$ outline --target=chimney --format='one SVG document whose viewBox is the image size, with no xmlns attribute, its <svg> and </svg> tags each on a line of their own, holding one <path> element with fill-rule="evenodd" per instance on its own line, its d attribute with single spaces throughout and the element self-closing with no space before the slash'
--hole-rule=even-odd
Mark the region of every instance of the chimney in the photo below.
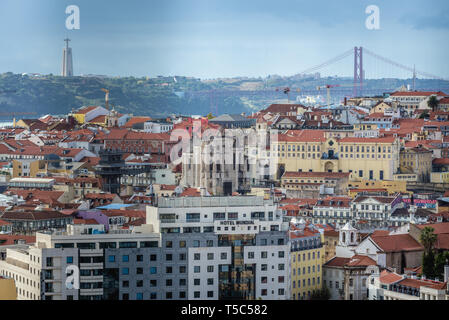
<svg viewBox="0 0 449 320">
<path fill-rule="evenodd" d="M 446 263 L 444 266 L 444 282 L 445 282 L 449 281 L 449 266 L 447 260 Z"/>
</svg>

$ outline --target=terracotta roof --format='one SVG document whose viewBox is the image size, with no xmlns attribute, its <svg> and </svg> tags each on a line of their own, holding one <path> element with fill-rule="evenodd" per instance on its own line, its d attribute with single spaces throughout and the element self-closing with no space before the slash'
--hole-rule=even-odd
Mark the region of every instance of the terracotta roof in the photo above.
<svg viewBox="0 0 449 320">
<path fill-rule="evenodd" d="M 84 197 L 87 199 L 105 199 L 112 200 L 115 198 L 116 194 L 106 193 L 89 193 L 84 195 Z"/>
<path fill-rule="evenodd" d="M 388 272 L 387 270 L 383 270 L 380 275 L 380 277 L 379 279 L 381 283 L 386 284 L 391 284 L 399 281 L 403 279 L 403 277 L 397 274 L 392 272 Z"/>
<path fill-rule="evenodd" d="M 433 165 L 449 165 L 449 158 L 435 158 L 437 159 L 433 159 L 432 162 Z"/>
<path fill-rule="evenodd" d="M 90 225 L 94 224 L 96 224 L 94 225 L 99 224 L 95 219 L 74 219 L 73 222 L 73 224 L 90 224 Z"/>
<path fill-rule="evenodd" d="M 24 240 L 26 244 L 33 243 L 36 241 L 36 237 L 35 236 L 15 235 L 4 234 L 0 234 L 0 246 L 5 245 L 11 245 L 15 244 L 20 240 Z"/>
<path fill-rule="evenodd" d="M 262 112 L 281 113 L 296 112 L 298 108 L 298 107 L 305 108 L 305 106 L 298 104 L 272 104 L 264 110 L 260 111 Z"/>
<path fill-rule="evenodd" d="M 329 237 L 339 237 L 339 232 L 335 230 L 325 230 L 324 233 L 325 238 L 326 236 Z"/>
<path fill-rule="evenodd" d="M 426 227 L 430 227 L 434 229 L 433 233 L 434 232 L 436 234 L 445 234 L 449 233 L 449 222 L 441 222 L 443 223 L 429 224 L 422 224 L 416 225 L 419 229 L 423 229 Z"/>
<path fill-rule="evenodd" d="M 1 219 L 10 220 L 44 220 L 51 219 L 66 218 L 66 215 L 65 215 L 58 211 L 42 210 L 43 211 L 38 210 L 34 210 L 30 211 L 7 211 L 2 214 Z"/>
<path fill-rule="evenodd" d="M 181 194 L 180 196 L 183 197 L 200 197 L 201 195 L 200 191 L 199 191 L 195 188 L 186 188 Z"/>
<path fill-rule="evenodd" d="M 324 142 L 326 141 L 325 132 L 324 130 L 319 130 L 305 129 L 303 130 L 289 130 L 284 134 L 278 134 L 278 141 L 297 142 Z"/>
<path fill-rule="evenodd" d="M 106 115 L 100 115 L 90 120 L 89 123 L 105 123 L 106 121 Z"/>
<path fill-rule="evenodd" d="M 354 255 L 346 265 L 347 266 L 351 267 L 362 266 L 366 266 L 377 265 L 376 261 L 371 258 L 367 256 L 359 255 Z"/>
<path fill-rule="evenodd" d="M 445 282 L 439 282 L 430 280 L 416 279 L 406 278 L 399 282 L 398 283 L 398 284 L 403 286 L 410 287 L 418 289 L 421 287 L 427 287 L 440 290 L 445 289 L 446 289 L 447 283 Z"/>
<path fill-rule="evenodd" d="M 333 267 L 344 267 L 351 259 L 352 258 L 335 257 L 333 258 L 327 262 L 326 262 L 324 266 Z"/>
<path fill-rule="evenodd" d="M 424 250 L 423 246 L 419 243 L 411 236 L 408 234 L 403 234 L 383 235 L 372 233 L 370 237 L 382 251 L 387 252 L 415 251 L 420 251 Z"/>
<path fill-rule="evenodd" d="M 86 114 L 91 111 L 99 107 L 97 106 L 86 106 L 88 107 L 84 107 L 75 112 L 75 114 Z"/>
<path fill-rule="evenodd" d="M 152 120 L 152 118 L 150 117 L 144 117 L 146 116 L 138 117 L 137 116 L 129 119 L 124 126 L 126 128 L 132 128 L 133 125 L 139 123 L 141 123 Z"/>
</svg>

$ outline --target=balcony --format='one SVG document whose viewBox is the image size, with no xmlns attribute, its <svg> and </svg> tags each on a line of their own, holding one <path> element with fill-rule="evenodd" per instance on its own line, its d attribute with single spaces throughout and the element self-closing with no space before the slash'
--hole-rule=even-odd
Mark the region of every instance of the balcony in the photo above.
<svg viewBox="0 0 449 320">
<path fill-rule="evenodd" d="M 176 219 L 174 218 L 172 219 L 162 219 L 160 220 L 162 224 L 163 223 L 176 223 Z"/>
<path fill-rule="evenodd" d="M 200 218 L 190 218 L 186 219 L 187 224 L 188 223 L 191 223 L 200 222 Z"/>
</svg>

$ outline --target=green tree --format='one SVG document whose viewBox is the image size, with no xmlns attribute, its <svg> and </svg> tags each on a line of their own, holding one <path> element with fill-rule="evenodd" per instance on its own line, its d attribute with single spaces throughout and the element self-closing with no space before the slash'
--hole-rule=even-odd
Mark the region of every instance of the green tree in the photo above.
<svg viewBox="0 0 449 320">
<path fill-rule="evenodd" d="M 434 233 L 434 229 L 431 227 L 425 227 L 422 231 L 420 237 L 420 241 L 423 246 L 424 246 L 425 250 L 426 253 L 430 253 L 433 249 L 433 247 L 437 239 L 437 235 L 435 234 Z"/>
<path fill-rule="evenodd" d="M 310 300 L 329 300 L 331 295 L 329 289 L 325 286 L 323 286 L 323 288 L 319 290 L 314 291 L 311 295 Z"/>
<path fill-rule="evenodd" d="M 434 245 L 437 239 L 437 235 L 434 233 L 434 229 L 430 227 L 425 227 L 422 231 L 420 237 L 420 242 L 424 247 L 425 251 L 424 251 L 422 259 L 423 273 L 426 277 L 431 278 L 435 278 L 435 258 L 433 250 Z"/>
<path fill-rule="evenodd" d="M 425 252 L 423 253 L 422 264 L 423 274 L 428 278 L 434 278 L 435 276 L 435 257 L 433 251 L 429 252 Z"/>
<path fill-rule="evenodd" d="M 434 112 L 435 112 L 438 105 L 438 98 L 437 100 L 436 96 L 431 96 L 428 101 L 427 103 L 429 108 Z"/>
<path fill-rule="evenodd" d="M 435 259 L 435 268 L 434 273 L 435 277 L 438 277 L 441 281 L 444 277 L 444 267 L 449 259 L 449 252 L 445 251 L 447 252 L 441 252 L 436 254 Z"/>
<path fill-rule="evenodd" d="M 430 115 L 429 114 L 428 110 L 426 110 L 420 114 L 419 119 L 422 119 L 429 118 Z"/>
</svg>

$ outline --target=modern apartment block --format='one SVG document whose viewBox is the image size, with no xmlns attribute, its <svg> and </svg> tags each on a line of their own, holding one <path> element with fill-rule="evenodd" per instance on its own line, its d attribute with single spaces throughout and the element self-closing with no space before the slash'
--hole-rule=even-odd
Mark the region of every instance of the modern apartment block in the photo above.
<svg viewBox="0 0 449 320">
<path fill-rule="evenodd" d="M 287 231 L 288 226 L 273 201 L 254 196 L 240 197 L 203 197 L 159 198 L 159 207 L 147 207 L 147 224 L 132 230 L 114 230 L 104 233 L 103 225 L 85 225 L 69 226 L 65 232 L 57 231 L 37 232 L 35 244 L 18 248 L 7 248 L 0 261 L 0 276 L 15 279 L 19 299 L 45 300 L 132 300 L 173 299 L 290 299 L 290 250 Z M 73 269 L 79 271 L 79 287 L 70 285 L 69 281 L 75 274 Z"/>
<path fill-rule="evenodd" d="M 3 260 L 0 260 L 0 276 L 15 279 L 18 300 L 83 300 L 124 299 L 128 293 L 129 299 L 138 299 L 144 296 L 144 288 L 140 281 L 147 281 L 146 291 L 150 288 L 153 266 L 150 254 L 158 254 L 160 250 L 160 235 L 151 232 L 143 233 L 128 233 L 90 234 L 77 228 L 68 228 L 69 232 L 60 232 L 36 233 L 36 243 L 26 248 L 7 248 Z M 72 287 L 66 283 L 70 275 L 76 275 L 71 268 L 77 269 L 79 273 L 79 281 L 74 281 Z M 121 262 L 129 262 L 125 268 Z"/>
<path fill-rule="evenodd" d="M 158 207 L 147 207 L 147 222 L 162 233 L 162 239 L 171 239 L 172 243 L 193 242 L 193 246 L 186 247 L 189 273 L 188 299 L 290 299 L 290 284 L 288 226 L 273 201 L 254 196 L 233 196 L 231 197 L 205 197 L 159 198 Z M 179 260 L 172 263 L 177 265 Z"/>
</svg>

